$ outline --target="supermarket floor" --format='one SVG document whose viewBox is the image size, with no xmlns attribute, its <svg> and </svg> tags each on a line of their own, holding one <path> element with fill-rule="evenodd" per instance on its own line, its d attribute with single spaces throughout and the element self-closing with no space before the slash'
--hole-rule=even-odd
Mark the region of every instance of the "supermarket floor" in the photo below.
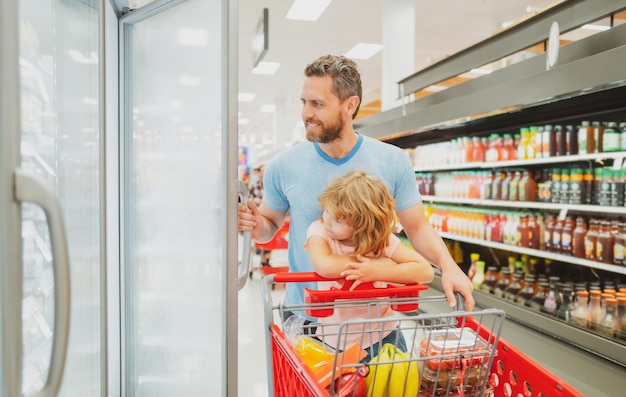
<svg viewBox="0 0 626 397">
<path fill-rule="evenodd" d="M 253 274 L 253 278 L 247 282 L 243 289 L 239 293 L 239 353 L 238 392 L 238 396 L 263 397 L 268 397 L 265 340 L 265 332 L 263 314 L 264 307 L 260 289 L 262 273 L 258 271 Z M 271 265 L 278 266 L 286 266 L 286 251 L 273 251 Z M 282 302 L 284 295 L 284 286 L 278 285 L 272 293 L 274 302 Z M 252 257 L 252 264 L 258 264 L 258 258 Z"/>
</svg>

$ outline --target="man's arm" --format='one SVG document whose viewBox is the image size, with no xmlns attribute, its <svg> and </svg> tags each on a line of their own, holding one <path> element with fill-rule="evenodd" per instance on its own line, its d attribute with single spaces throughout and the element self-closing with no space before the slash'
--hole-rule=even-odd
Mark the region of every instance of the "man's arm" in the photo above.
<svg viewBox="0 0 626 397">
<path fill-rule="evenodd" d="M 454 296 L 454 292 L 458 292 L 464 297 L 465 303 L 465 310 L 470 311 L 474 308 L 475 302 L 472 296 L 473 286 L 470 280 L 452 258 L 445 244 L 439 235 L 428 223 L 425 218 L 423 205 L 421 202 L 411 207 L 398 212 L 398 218 L 406 234 L 415 250 L 423 256 L 434 265 L 438 267 L 442 270 L 442 285 L 449 304 L 453 308 L 456 304 L 456 300 Z"/>
</svg>

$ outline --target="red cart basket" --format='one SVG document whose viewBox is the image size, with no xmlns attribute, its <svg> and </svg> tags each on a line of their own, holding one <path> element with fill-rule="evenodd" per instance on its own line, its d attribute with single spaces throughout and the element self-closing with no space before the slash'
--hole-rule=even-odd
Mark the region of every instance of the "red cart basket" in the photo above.
<svg viewBox="0 0 626 397">
<path fill-rule="evenodd" d="M 442 396 L 475 397 L 547 396 L 578 397 L 583 395 L 552 374 L 499 336 L 505 316 L 503 310 L 487 309 L 471 312 L 456 310 L 449 313 L 418 313 L 419 302 L 445 301 L 445 295 L 419 297 L 419 292 L 428 288 L 422 285 L 401 287 L 375 288 L 371 285 L 362 285 L 352 292 L 345 288 L 326 291 L 305 291 L 305 304 L 299 305 L 273 304 L 270 290 L 274 282 L 329 281 L 314 273 L 277 273 L 264 278 L 261 289 L 264 296 L 269 395 L 280 397 L 333 396 L 348 397 L 391 396 L 430 397 Z M 409 311 L 409 315 L 396 315 L 384 318 L 373 315 L 365 319 L 356 319 L 334 325 L 318 322 L 302 324 L 295 335 L 282 319 L 286 312 L 302 312 L 310 317 L 327 315 L 335 310 L 352 309 L 359 306 L 365 306 L 367 311 L 379 314 L 378 307 L 390 307 L 398 312 Z M 370 352 L 375 358 L 368 362 L 361 360 L 366 353 L 361 347 L 367 347 L 366 339 L 373 333 L 378 333 L 378 353 Z M 398 336 L 393 344 L 381 342 L 392 326 L 401 331 L 406 346 L 404 354 Z M 320 365 L 312 365 L 310 358 L 301 347 L 308 344 L 315 345 L 315 353 L 328 359 Z M 333 348 L 323 343 L 328 337 L 340 343 Z M 357 336 L 358 343 L 347 344 L 350 335 Z"/>
<path fill-rule="evenodd" d="M 255 243 L 254 246 L 257 249 L 269 251 L 280 250 L 284 250 L 288 249 L 288 236 L 290 224 L 289 218 L 286 218 L 283 225 L 269 242 L 265 243 Z M 250 271 L 249 276 L 251 280 L 255 271 L 261 271 L 265 276 L 271 274 L 282 272 L 289 272 L 289 266 L 254 266 Z"/>
</svg>

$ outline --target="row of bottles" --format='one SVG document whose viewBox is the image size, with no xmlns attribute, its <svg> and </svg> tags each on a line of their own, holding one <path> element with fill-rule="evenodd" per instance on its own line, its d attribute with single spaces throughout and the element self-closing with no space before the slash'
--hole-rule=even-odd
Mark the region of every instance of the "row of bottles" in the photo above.
<svg viewBox="0 0 626 397">
<path fill-rule="evenodd" d="M 555 125 L 551 124 L 525 127 L 520 128 L 519 133 L 494 133 L 488 136 L 468 136 L 456 138 L 449 141 L 417 146 L 413 152 L 414 167 L 426 167 L 477 162 L 492 162 L 512 160 L 520 160 L 595 153 L 626 151 L 626 122 L 618 122 L 582 121 L 579 126 L 567 125 Z"/>
<path fill-rule="evenodd" d="M 626 285 L 615 286 L 607 282 L 602 290 L 598 282 L 588 284 L 584 283 L 562 282 L 560 276 L 551 274 L 548 263 L 543 272 L 538 272 L 537 259 L 530 258 L 522 256 L 522 260 L 518 260 L 513 256 L 509 256 L 509 266 L 504 266 L 500 269 L 496 266 L 490 266 L 485 269 L 485 262 L 481 261 L 478 253 L 472 253 L 468 275 L 476 289 L 538 312 L 546 314 L 613 339 L 626 340 Z"/>
<path fill-rule="evenodd" d="M 456 206 L 426 204 L 425 209 L 426 219 L 435 230 L 456 235 L 490 241 L 527 248 L 544 250 L 615 265 L 626 265 L 626 222 L 599 218 L 591 218 L 567 216 L 560 218 L 552 214 L 548 214 L 512 211 L 504 211 Z"/>
<path fill-rule="evenodd" d="M 416 184 L 421 194 L 455 198 L 500 200 L 509 201 L 534 201 L 567 204 L 580 204 L 610 206 L 625 206 L 626 188 L 626 166 L 619 168 L 610 167 L 586 168 L 581 167 L 545 169 L 535 172 L 529 169 L 507 169 L 491 171 L 462 171 L 438 173 L 416 173 Z"/>
</svg>

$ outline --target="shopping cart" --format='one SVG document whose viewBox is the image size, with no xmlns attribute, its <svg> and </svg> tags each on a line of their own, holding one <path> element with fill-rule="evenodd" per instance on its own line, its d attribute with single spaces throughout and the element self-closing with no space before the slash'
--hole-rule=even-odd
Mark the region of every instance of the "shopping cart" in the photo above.
<svg viewBox="0 0 626 397">
<path fill-rule="evenodd" d="M 346 288 L 321 291 L 305 291 L 305 303 L 301 305 L 274 305 L 270 290 L 274 282 L 304 282 L 329 280 L 314 273 L 277 273 L 265 277 L 261 287 L 264 296 L 269 395 L 281 397 L 322 396 L 360 397 L 379 396 L 458 397 L 543 396 L 583 396 L 575 390 L 534 362 L 520 351 L 499 337 L 505 317 L 503 310 L 491 309 L 470 312 L 462 311 L 462 298 L 457 294 L 458 308 L 450 313 L 422 313 L 418 311 L 420 303 L 444 301 L 445 295 L 420 296 L 420 292 L 428 288 L 422 285 L 381 288 L 375 288 L 371 285 L 362 285 L 351 292 Z M 323 317 L 336 310 L 360 307 L 373 314 L 370 318 L 346 321 L 339 324 L 293 322 L 284 318 L 287 313 L 302 312 L 311 317 Z M 401 331 L 406 343 L 406 355 L 394 347 L 396 343 L 383 346 L 383 337 L 393 328 Z M 314 366 L 304 353 L 308 344 L 312 344 L 318 353 L 320 345 L 329 356 L 325 363 Z M 368 346 L 367 339 L 377 334 L 374 359 L 368 363 L 363 360 L 365 353 L 360 346 Z M 388 305 L 399 314 L 392 317 L 379 317 L 375 315 Z M 328 339 L 335 342 L 334 349 L 324 344 Z M 358 343 L 346 344 L 356 336 Z"/>
</svg>

